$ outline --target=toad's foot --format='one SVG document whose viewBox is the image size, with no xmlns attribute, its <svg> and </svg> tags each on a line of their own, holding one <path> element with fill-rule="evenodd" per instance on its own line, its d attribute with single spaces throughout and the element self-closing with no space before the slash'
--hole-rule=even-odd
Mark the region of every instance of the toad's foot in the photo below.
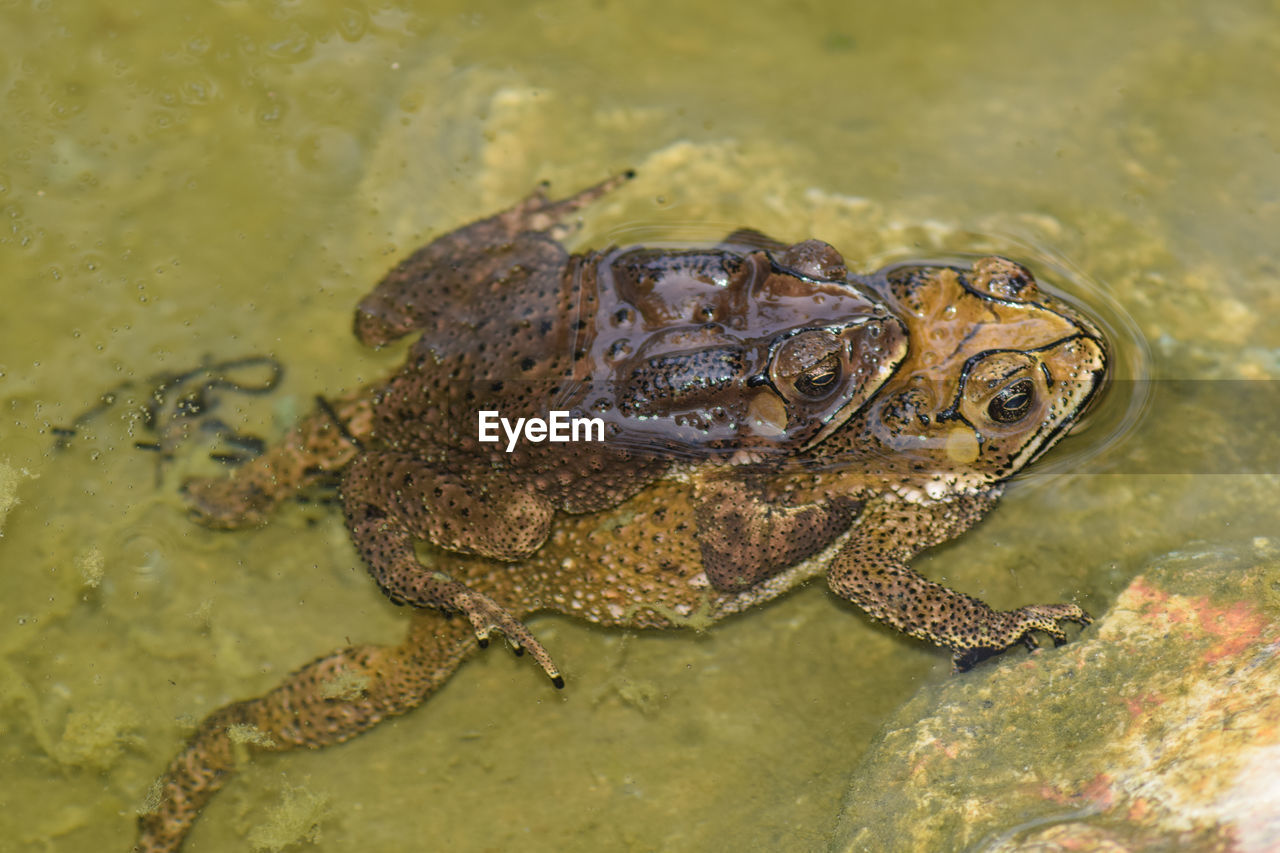
<svg viewBox="0 0 1280 853">
<path fill-rule="evenodd" d="M 457 584 L 460 590 L 452 595 L 451 603 L 465 614 L 473 626 L 480 646 L 485 648 L 493 631 L 502 632 L 518 656 L 528 651 L 558 689 L 564 687 L 565 682 L 551 656 L 523 622 L 488 597 L 461 584 Z"/>
<path fill-rule="evenodd" d="M 280 500 L 271 490 L 264 490 L 251 478 L 216 477 L 187 479 L 181 486 L 181 494 L 193 520 L 205 527 L 222 530 L 239 529 L 265 525 L 270 512 Z"/>
<path fill-rule="evenodd" d="M 991 611 L 985 624 L 977 628 L 972 644 L 953 646 L 953 669 L 957 672 L 966 671 L 978 662 L 1001 652 L 1019 643 L 1034 651 L 1039 644 L 1033 632 L 1040 631 L 1051 637 L 1056 647 L 1069 641 L 1061 623 L 1072 622 L 1085 626 L 1093 620 L 1083 609 L 1073 604 L 1031 605 L 1012 611 Z"/>
<path fill-rule="evenodd" d="M 626 170 L 569 197 L 557 200 L 549 200 L 546 194 L 549 184 L 545 181 L 529 196 L 505 214 L 510 220 L 508 227 L 513 231 L 530 231 L 547 232 L 554 240 L 562 240 L 576 230 L 578 225 L 564 222 L 569 216 L 635 177 L 635 170 Z"/>
<path fill-rule="evenodd" d="M 356 455 L 361 440 L 371 429 L 372 412 L 370 391 L 361 389 L 331 401 L 317 397 L 317 408 L 293 429 L 284 440 L 265 454 L 238 468 L 226 477 L 190 479 L 182 485 L 183 496 L 194 519 L 204 526 L 216 529 L 238 529 L 264 525 L 276 505 L 300 490 L 342 468 Z"/>
</svg>

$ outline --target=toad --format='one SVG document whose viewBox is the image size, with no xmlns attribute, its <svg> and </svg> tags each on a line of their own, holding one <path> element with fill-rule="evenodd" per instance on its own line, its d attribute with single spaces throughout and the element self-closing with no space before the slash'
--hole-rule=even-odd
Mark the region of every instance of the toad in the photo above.
<svg viewBox="0 0 1280 853">
<path fill-rule="evenodd" d="M 561 246 L 567 217 L 625 179 L 618 177 L 559 202 L 538 193 L 502 213 L 442 236 L 400 263 L 359 306 L 354 324 L 360 340 L 377 345 L 419 331 L 405 366 L 389 380 L 322 404 L 274 449 L 226 479 L 191 481 L 185 494 L 198 520 L 222 529 L 261 523 L 279 502 L 328 472 L 339 472 L 346 525 L 374 579 L 393 601 L 412 607 L 408 637 L 398 646 L 357 645 L 316 660 L 263 696 L 228 705 L 207 717 L 162 777 L 157 808 L 140 818 L 139 851 L 176 850 L 204 804 L 235 770 L 231 728 L 252 726 L 254 752 L 337 744 L 420 704 L 496 631 L 535 659 L 558 686 L 564 684 L 552 657 L 523 623 L 530 614 L 552 610 L 611 627 L 672 628 L 712 622 L 753 607 L 823 574 L 833 592 L 899 631 L 950 650 L 957 671 L 1019 643 L 1034 649 L 1036 631 L 1065 643 L 1064 623 L 1089 621 L 1075 604 L 1031 605 L 1004 612 L 913 573 L 908 564 L 918 552 L 963 533 L 994 506 L 1007 481 L 1065 436 L 1097 396 L 1107 374 L 1107 348 L 1097 327 L 1078 311 L 1042 290 L 1028 269 L 1002 258 L 981 258 L 969 266 L 909 264 L 855 276 L 832 246 L 814 240 L 788 245 L 753 231 L 738 231 L 713 248 L 623 248 L 570 256 Z M 559 411 L 602 422 L 600 442 L 482 442 L 481 412 L 531 419 Z M 429 543 L 421 563 L 414 542 Z"/>
</svg>

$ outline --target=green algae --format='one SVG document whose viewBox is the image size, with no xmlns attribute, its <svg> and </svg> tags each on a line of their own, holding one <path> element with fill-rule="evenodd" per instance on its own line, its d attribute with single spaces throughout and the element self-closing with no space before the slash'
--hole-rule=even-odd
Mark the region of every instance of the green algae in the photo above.
<svg viewBox="0 0 1280 853">
<path fill-rule="evenodd" d="M 5 461 L 0 461 L 0 535 L 3 535 L 4 523 L 7 516 L 20 502 L 18 494 L 21 483 L 27 479 L 31 479 L 35 476 L 25 469 L 16 467 Z"/>
<path fill-rule="evenodd" d="M 322 823 L 333 811 L 332 805 L 327 797 L 308 790 L 303 786 L 284 785 L 281 790 L 279 802 L 269 807 L 263 822 L 252 826 L 247 833 L 247 843 L 253 851 L 279 851 L 301 846 L 315 845 L 323 840 Z"/>
</svg>

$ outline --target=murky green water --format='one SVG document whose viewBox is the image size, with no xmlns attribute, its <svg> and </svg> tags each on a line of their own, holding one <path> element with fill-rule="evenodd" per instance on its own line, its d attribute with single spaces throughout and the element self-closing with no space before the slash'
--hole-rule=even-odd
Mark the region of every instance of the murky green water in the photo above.
<svg viewBox="0 0 1280 853">
<path fill-rule="evenodd" d="M 921 571 L 1003 606 L 1073 597 L 1100 613 L 1136 567 L 1177 546 L 1280 535 L 1271 381 L 1280 378 L 1280 5 L 1274 2 L 1184 3 L 757 3 L 726 18 L 720 3 L 436 3 L 362 11 L 340 4 L 0 3 L 0 624 L 0 848 L 24 850 L 127 850 L 137 807 L 193 720 L 220 704 L 266 690 L 291 669 L 345 642 L 395 639 L 403 619 L 364 577 L 335 513 L 293 508 L 262 531 L 216 535 L 186 523 L 174 485 L 201 460 L 186 455 L 157 475 L 156 459 L 131 447 L 138 428 L 121 405 L 93 423 L 68 451 L 52 454 L 50 426 L 68 423 L 109 387 L 213 358 L 272 352 L 290 367 L 279 395 L 236 401 L 232 414 L 256 431 L 276 435 L 312 397 L 385 371 L 396 355 L 364 353 L 348 336 L 351 305 L 393 260 L 429 235 L 505 205 L 545 177 L 568 190 L 633 165 L 641 179 L 591 212 L 581 241 L 595 245 L 641 232 L 697 240 L 745 223 L 789 239 L 822 236 L 870 269 L 885 259 L 992 247 L 1093 282 L 1150 344 L 1149 374 L 1161 380 L 1252 380 L 1216 397 L 1156 396 L 1140 426 L 1096 455 L 1060 454 L 1051 477 L 1030 477 L 981 528 L 919 561 Z M 888 633 L 816 587 L 702 636 L 623 636 L 547 617 L 534 626 L 568 672 L 571 688 L 556 694 L 530 665 L 491 649 L 423 709 L 338 749 L 262 760 L 209 807 L 189 847 L 208 851 L 320 832 L 319 849 L 810 849 L 822 845 L 854 764 L 887 715 L 924 682 L 948 678 L 946 657 Z M 317 804 L 292 831 L 270 811 L 288 797 Z"/>
</svg>

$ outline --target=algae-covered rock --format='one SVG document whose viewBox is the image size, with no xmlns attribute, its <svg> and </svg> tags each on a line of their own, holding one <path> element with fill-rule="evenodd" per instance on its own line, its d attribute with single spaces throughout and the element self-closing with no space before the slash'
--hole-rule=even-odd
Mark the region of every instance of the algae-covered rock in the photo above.
<svg viewBox="0 0 1280 853">
<path fill-rule="evenodd" d="M 38 475 L 32 474 L 25 469 L 14 466 L 7 460 L 0 460 L 0 536 L 3 536 L 4 522 L 6 517 L 11 510 L 20 503 L 18 496 L 18 490 L 22 481 L 26 479 L 35 479 Z"/>
<path fill-rule="evenodd" d="M 280 851 L 295 847 L 318 843 L 322 839 L 321 824 L 331 813 L 331 804 L 326 796 L 311 791 L 301 786 L 286 785 L 282 788 L 280 802 L 270 807 L 264 821 L 252 827 L 248 833 L 248 844 L 252 851 Z"/>
<path fill-rule="evenodd" d="M 905 705 L 854 774 L 832 848 L 840 850 L 1212 850 L 1259 851 L 1280 849 L 1280 544 L 1260 537 L 1243 549 L 1169 554 L 1135 578 L 1096 627 L 1068 646 L 1018 659 L 1011 654 L 996 664 L 922 692 Z"/>
</svg>

